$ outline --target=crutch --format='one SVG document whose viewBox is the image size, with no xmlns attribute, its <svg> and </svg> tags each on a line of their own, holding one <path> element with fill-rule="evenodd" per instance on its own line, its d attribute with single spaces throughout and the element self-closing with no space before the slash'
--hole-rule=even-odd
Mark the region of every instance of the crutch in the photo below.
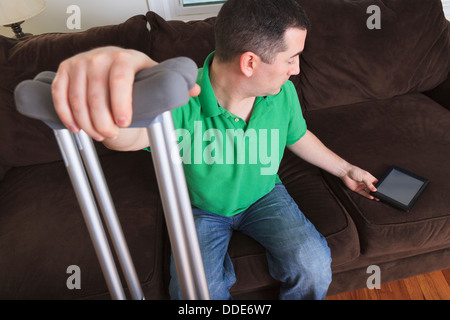
<svg viewBox="0 0 450 320">
<path fill-rule="evenodd" d="M 181 57 L 168 60 L 154 67 L 142 71 L 136 74 L 133 90 L 133 117 L 131 127 L 147 128 L 159 188 L 165 217 L 183 298 L 188 300 L 199 299 L 206 300 L 210 298 L 196 231 L 192 213 L 191 205 L 174 128 L 171 110 L 183 105 L 189 101 L 189 90 L 194 86 L 197 74 L 197 65 L 188 58 Z M 112 242 L 133 299 L 145 299 L 107 186 L 92 139 L 82 131 L 75 135 L 64 127 L 54 109 L 51 92 L 51 85 L 56 73 L 43 71 L 32 80 L 26 80 L 19 84 L 15 91 L 16 106 L 19 112 L 29 117 L 41 120 L 49 126 L 54 132 L 67 170 L 76 195 L 112 299 L 122 300 L 126 298 L 90 185 L 92 185 Z"/>
</svg>

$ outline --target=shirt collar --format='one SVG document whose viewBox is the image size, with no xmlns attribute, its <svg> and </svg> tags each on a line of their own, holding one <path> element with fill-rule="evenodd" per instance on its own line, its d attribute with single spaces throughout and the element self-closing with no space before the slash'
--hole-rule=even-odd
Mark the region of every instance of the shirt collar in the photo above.
<svg viewBox="0 0 450 320">
<path fill-rule="evenodd" d="M 214 51 L 205 60 L 203 68 L 199 70 L 199 74 L 197 82 L 201 88 L 201 92 L 199 98 L 203 113 L 207 117 L 219 116 L 222 112 L 221 108 L 220 108 L 211 83 L 209 75 L 210 67 L 214 57 Z"/>
<path fill-rule="evenodd" d="M 206 117 L 212 117 L 217 116 L 224 113 L 224 109 L 220 108 L 211 83 L 209 73 L 210 75 L 210 67 L 214 58 L 215 51 L 209 54 L 204 63 L 203 68 L 199 70 L 197 82 L 201 88 L 201 92 L 199 98 L 200 104 L 203 112 Z M 267 96 L 265 97 L 256 97 L 255 104 L 256 105 L 260 102 L 266 100 L 267 102 L 271 100 L 274 96 Z M 284 89 L 282 88 L 280 92 Z"/>
</svg>

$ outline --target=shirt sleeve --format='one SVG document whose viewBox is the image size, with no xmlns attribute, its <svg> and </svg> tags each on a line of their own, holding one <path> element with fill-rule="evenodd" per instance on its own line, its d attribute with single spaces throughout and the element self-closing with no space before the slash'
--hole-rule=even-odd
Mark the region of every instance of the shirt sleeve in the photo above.
<svg viewBox="0 0 450 320">
<path fill-rule="evenodd" d="M 292 145 L 305 135 L 307 128 L 306 122 L 303 116 L 297 92 L 292 82 L 288 81 L 286 86 L 286 90 L 288 95 L 289 106 L 290 116 L 289 121 L 289 125 L 286 145 Z"/>
</svg>

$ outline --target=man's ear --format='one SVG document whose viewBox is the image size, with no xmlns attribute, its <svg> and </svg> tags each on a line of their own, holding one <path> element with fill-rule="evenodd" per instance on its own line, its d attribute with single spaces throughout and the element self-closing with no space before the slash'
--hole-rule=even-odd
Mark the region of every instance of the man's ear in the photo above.
<svg viewBox="0 0 450 320">
<path fill-rule="evenodd" d="M 260 57 L 256 54 L 252 52 L 246 52 L 240 55 L 240 67 L 241 71 L 246 77 L 250 77 L 254 74 L 255 70 L 258 66 L 261 61 Z"/>
</svg>

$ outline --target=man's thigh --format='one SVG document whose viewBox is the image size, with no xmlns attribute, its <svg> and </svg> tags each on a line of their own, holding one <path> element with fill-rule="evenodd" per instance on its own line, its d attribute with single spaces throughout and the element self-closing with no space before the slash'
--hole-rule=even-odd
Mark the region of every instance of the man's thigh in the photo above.
<svg viewBox="0 0 450 320">
<path fill-rule="evenodd" d="M 276 256 L 279 255 L 283 256 L 286 252 L 290 252 L 294 249 L 300 254 L 308 255 L 312 251 L 314 252 L 318 248 L 326 246 L 326 241 L 307 218 L 302 213 L 295 202 L 290 196 L 282 184 L 276 184 L 275 188 L 267 195 L 262 198 L 249 208 L 243 217 L 240 226 L 242 232 L 253 238 L 264 246 L 269 253 Z"/>
</svg>

